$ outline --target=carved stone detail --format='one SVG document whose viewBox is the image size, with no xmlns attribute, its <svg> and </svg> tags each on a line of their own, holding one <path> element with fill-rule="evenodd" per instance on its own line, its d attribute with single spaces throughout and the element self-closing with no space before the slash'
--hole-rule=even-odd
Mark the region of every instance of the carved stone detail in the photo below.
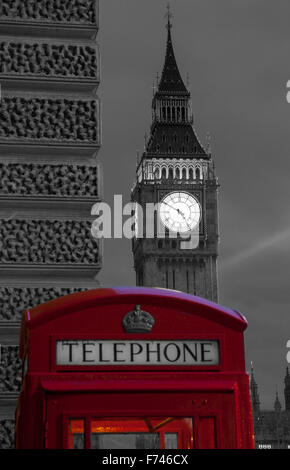
<svg viewBox="0 0 290 470">
<path fill-rule="evenodd" d="M 1 420 L 0 423 L 0 449 L 9 449 L 14 448 L 14 428 L 15 424 L 14 420 Z"/>
<path fill-rule="evenodd" d="M 98 196 L 98 168 L 81 165 L 64 165 L 18 164 L 0 164 L 0 195 L 31 196 L 29 195 L 57 196 L 61 197 L 66 196 L 76 197 L 77 196 L 81 197 Z"/>
<path fill-rule="evenodd" d="M 0 103 L 0 139 L 5 139 L 13 140 L 17 139 L 56 142 L 81 142 L 97 143 L 98 139 L 98 133 L 97 102 L 94 100 L 50 99 L 12 97 L 14 98 L 3 97 Z"/>
<path fill-rule="evenodd" d="M 57 298 L 70 294 L 87 290 L 84 288 L 70 288 L 54 287 L 24 288 L 4 287 L 0 287 L 0 320 L 4 321 L 20 321 L 25 310 Z"/>
<path fill-rule="evenodd" d="M 96 19 L 95 0 L 29 0 L 2 0 L 0 3 L 0 17 L 11 20 L 18 20 L 36 22 L 61 23 L 67 23 L 96 24 Z"/>
<path fill-rule="evenodd" d="M 11 263 L 43 263 L 47 264 L 62 263 L 95 264 L 99 262 L 99 251 L 97 241 L 91 237 L 91 223 L 88 221 L 62 221 L 40 220 L 18 220 L 0 220 L 0 263 L 8 264 Z"/>
<path fill-rule="evenodd" d="M 18 346 L 1 346 L 0 374 L 0 392 L 20 392 L 22 369 L 22 364 L 18 354 Z"/>
<path fill-rule="evenodd" d="M 96 48 L 88 45 L 75 45 L 38 43 L 30 44 L 22 42 L 10 41 L 12 42 L 0 42 L 0 73 L 15 76 L 23 76 L 68 78 L 95 79 L 98 75 L 98 67 L 97 52 Z"/>
</svg>

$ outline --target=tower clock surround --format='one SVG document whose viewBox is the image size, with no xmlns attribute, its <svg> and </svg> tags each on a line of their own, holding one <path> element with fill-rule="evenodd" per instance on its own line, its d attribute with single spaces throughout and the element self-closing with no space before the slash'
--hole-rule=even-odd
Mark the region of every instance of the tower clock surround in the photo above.
<svg viewBox="0 0 290 470">
<path fill-rule="evenodd" d="M 172 192 L 165 196 L 162 200 L 160 205 L 159 216 L 163 224 L 168 230 L 179 233 L 185 233 L 190 232 L 199 224 L 201 217 L 201 211 L 200 204 L 194 196 L 189 193 L 181 192 Z"/>
</svg>

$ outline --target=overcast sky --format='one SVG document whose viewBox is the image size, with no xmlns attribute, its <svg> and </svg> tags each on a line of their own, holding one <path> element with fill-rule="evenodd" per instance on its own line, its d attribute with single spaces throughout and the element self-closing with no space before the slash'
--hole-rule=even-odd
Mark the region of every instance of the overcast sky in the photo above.
<svg viewBox="0 0 290 470">
<path fill-rule="evenodd" d="M 290 105 L 286 100 L 286 84 L 290 77 L 290 0 L 172 0 L 174 46 L 178 64 L 184 78 L 189 74 L 196 130 L 203 144 L 208 130 L 212 137 L 212 147 L 220 184 L 219 201 L 220 226 L 219 287 L 221 304 L 242 311 L 249 323 L 246 338 L 246 357 L 248 371 L 253 360 L 263 408 L 273 408 L 276 386 L 284 409 L 283 383 L 286 365 L 286 342 L 290 337 L 290 183 Z M 161 74 L 165 55 L 166 37 L 165 22 L 166 0 L 100 0 L 100 33 L 98 37 L 101 49 L 102 65 L 102 80 L 100 90 L 103 113 L 103 145 L 99 157 L 103 165 L 105 200 L 110 202 L 114 194 L 123 194 L 124 202 L 128 202 L 135 175 L 137 149 L 143 151 L 145 132 L 150 131 L 152 86 L 157 73 Z M 112 240 L 105 243 L 104 267 L 100 279 L 105 286 L 136 285 L 130 241 L 124 240 Z"/>
</svg>

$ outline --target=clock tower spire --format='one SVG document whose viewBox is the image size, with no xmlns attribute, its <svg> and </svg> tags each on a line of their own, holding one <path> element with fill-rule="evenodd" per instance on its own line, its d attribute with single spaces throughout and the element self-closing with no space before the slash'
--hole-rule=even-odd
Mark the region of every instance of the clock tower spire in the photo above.
<svg viewBox="0 0 290 470">
<path fill-rule="evenodd" d="M 132 244 L 137 285 L 170 288 L 186 292 L 216 301 L 218 300 L 217 283 L 217 269 L 216 265 L 218 238 L 217 191 L 218 185 L 211 154 L 206 150 L 199 140 L 193 126 L 193 118 L 190 92 L 184 83 L 176 61 L 172 38 L 172 15 L 168 6 L 167 21 L 167 41 L 165 59 L 161 77 L 152 100 L 152 121 L 149 138 L 146 143 L 145 150 L 137 167 L 136 181 L 132 191 L 132 200 L 140 204 L 143 210 L 142 224 L 137 220 L 137 225 L 143 226 L 143 234 L 138 233 Z M 153 237 L 148 238 L 145 229 L 148 218 L 146 207 L 150 203 L 155 205 L 155 211 Z M 197 243 L 189 249 L 184 248 L 184 238 L 192 229 L 199 234 Z M 158 218 L 166 228 L 162 237 L 160 235 Z"/>
</svg>

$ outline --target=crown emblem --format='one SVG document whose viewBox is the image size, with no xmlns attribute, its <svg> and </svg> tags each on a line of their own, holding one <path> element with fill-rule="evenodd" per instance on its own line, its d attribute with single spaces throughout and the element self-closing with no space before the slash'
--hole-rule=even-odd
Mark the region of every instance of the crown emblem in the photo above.
<svg viewBox="0 0 290 470">
<path fill-rule="evenodd" d="M 141 310 L 140 305 L 136 305 L 134 310 L 126 314 L 122 322 L 122 324 L 127 334 L 128 333 L 150 333 L 155 323 L 153 316 L 149 313 Z"/>
</svg>

